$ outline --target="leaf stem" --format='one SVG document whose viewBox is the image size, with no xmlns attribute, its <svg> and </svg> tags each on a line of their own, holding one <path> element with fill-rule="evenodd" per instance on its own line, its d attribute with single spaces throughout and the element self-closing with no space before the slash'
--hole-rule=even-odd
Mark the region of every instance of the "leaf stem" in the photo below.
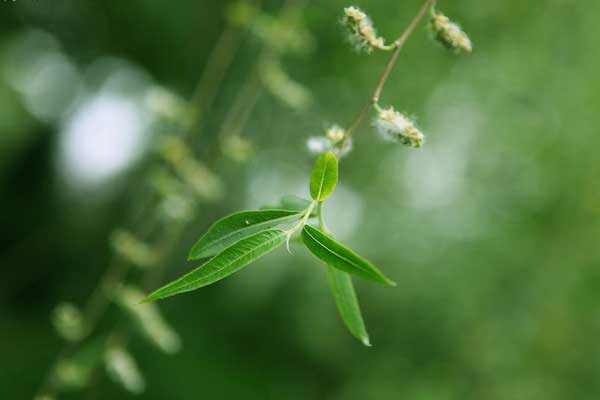
<svg viewBox="0 0 600 400">
<path fill-rule="evenodd" d="M 323 203 L 322 201 L 318 203 L 317 210 L 317 214 L 319 226 L 322 231 L 326 233 L 328 233 L 328 230 L 325 224 L 323 216 Z"/>
<path fill-rule="evenodd" d="M 289 243 L 292 235 L 304 226 L 310 217 L 314 208 L 318 201 L 313 200 L 309 206 L 305 209 L 304 214 L 301 220 L 296 224 L 289 229 L 283 231 L 286 235 L 286 246 L 288 253 L 292 254 L 291 252 Z M 319 202 L 320 205 L 323 202 Z"/>
<path fill-rule="evenodd" d="M 363 106 L 354 118 L 350 126 L 346 132 L 341 148 L 344 149 L 356 128 L 360 125 L 364 117 L 370 108 L 378 103 L 381 93 L 396 63 L 403 46 L 425 14 L 428 8 L 434 5 L 436 0 L 425 0 L 425 1 L 415 16 L 401 35 L 393 44 L 394 50 L 387 63 L 367 104 Z M 341 150 L 338 154 L 342 154 Z"/>
<path fill-rule="evenodd" d="M 320 204 L 320 201 L 319 203 L 315 200 L 316 201 L 312 201 L 310 205 L 304 210 L 304 213 L 302 219 L 296 224 L 289 229 L 284 231 L 288 235 L 288 239 L 299 229 L 304 226 L 310 217 L 311 214 L 314 209 L 315 205 Z"/>
</svg>

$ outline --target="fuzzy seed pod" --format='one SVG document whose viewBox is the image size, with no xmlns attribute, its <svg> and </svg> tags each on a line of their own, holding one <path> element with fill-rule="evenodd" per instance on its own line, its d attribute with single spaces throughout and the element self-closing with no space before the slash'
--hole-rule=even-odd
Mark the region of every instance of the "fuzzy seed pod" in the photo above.
<svg viewBox="0 0 600 400">
<path fill-rule="evenodd" d="M 369 17 L 357 7 L 352 6 L 344 9 L 344 15 L 342 22 L 349 32 L 349 37 L 350 43 L 358 50 L 370 53 L 374 47 L 382 50 L 389 50 L 391 47 L 385 45 L 385 42 L 383 38 L 377 36 L 375 29 Z"/>
<path fill-rule="evenodd" d="M 449 18 L 442 14 L 432 10 L 430 25 L 435 39 L 447 48 L 458 54 L 461 53 L 470 53 L 472 50 L 472 45 L 471 41 L 467 35 L 458 24 L 452 22 Z"/>
<path fill-rule="evenodd" d="M 308 151 L 314 154 L 321 154 L 327 151 L 332 151 L 342 157 L 348 154 L 352 149 L 352 138 L 346 138 L 346 131 L 338 125 L 333 125 L 327 129 L 324 136 L 314 136 L 309 138 L 307 142 Z"/>
<path fill-rule="evenodd" d="M 342 158 L 349 154 L 353 149 L 353 141 L 351 137 L 343 141 L 340 141 L 336 147 L 336 155 L 337 153 L 339 158 Z"/>
<path fill-rule="evenodd" d="M 309 137 L 306 143 L 308 151 L 313 154 L 321 154 L 332 149 L 331 141 L 327 138 L 322 136 L 312 136 L 314 137 Z"/>
<path fill-rule="evenodd" d="M 377 128 L 378 131 L 386 140 L 395 142 L 399 141 L 405 145 L 417 148 L 421 147 L 425 140 L 424 134 L 418 129 L 416 127 L 413 121 L 403 114 L 391 107 L 387 109 L 378 109 L 378 115 L 372 124 Z"/>
<path fill-rule="evenodd" d="M 332 125 L 326 132 L 326 136 L 331 142 L 333 146 L 343 140 L 345 136 L 345 132 L 344 129 L 337 125 Z"/>
</svg>

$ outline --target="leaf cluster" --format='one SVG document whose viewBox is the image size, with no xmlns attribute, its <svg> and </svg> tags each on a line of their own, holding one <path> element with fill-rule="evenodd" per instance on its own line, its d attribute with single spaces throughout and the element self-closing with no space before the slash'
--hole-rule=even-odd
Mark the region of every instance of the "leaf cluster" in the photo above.
<svg viewBox="0 0 600 400">
<path fill-rule="evenodd" d="M 191 248 L 188 258 L 191 261 L 206 259 L 202 264 L 188 273 L 148 295 L 143 301 L 152 301 L 195 290 L 219 281 L 231 275 L 285 243 L 289 244 L 291 237 L 297 234 L 301 237 L 301 243 L 318 259 L 326 265 L 329 284 L 341 317 L 351 333 L 366 345 L 370 344 L 352 281 L 351 275 L 376 283 L 391 286 L 396 285 L 370 262 L 338 241 L 328 233 L 322 222 L 322 205 L 334 190 L 338 180 L 338 160 L 331 151 L 321 155 L 317 160 L 310 177 L 309 187 L 312 200 L 303 199 L 293 196 L 283 196 L 276 205 L 264 209 L 238 212 L 225 217 L 214 223 L 205 234 L 201 236 Z M 310 223 L 317 218 L 317 227 Z"/>
</svg>

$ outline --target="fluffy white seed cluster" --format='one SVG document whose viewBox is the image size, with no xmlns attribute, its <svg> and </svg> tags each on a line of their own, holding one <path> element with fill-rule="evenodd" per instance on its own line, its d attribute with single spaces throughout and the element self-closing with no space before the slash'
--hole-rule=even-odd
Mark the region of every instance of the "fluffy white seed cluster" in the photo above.
<svg viewBox="0 0 600 400">
<path fill-rule="evenodd" d="M 458 54 L 459 53 L 470 53 L 472 50 L 472 45 L 471 41 L 465 32 L 461 28 L 459 25 L 453 22 L 443 14 L 433 11 L 430 23 L 435 39 L 447 48 Z"/>
<path fill-rule="evenodd" d="M 388 141 L 398 142 L 398 141 L 408 146 L 418 148 L 422 146 L 425 140 L 424 134 L 417 128 L 412 120 L 403 114 L 391 107 L 386 109 L 379 109 L 378 114 L 373 124 L 381 135 Z"/>
<path fill-rule="evenodd" d="M 342 20 L 343 25 L 348 29 L 350 42 L 357 50 L 369 53 L 375 48 L 389 51 L 390 47 L 385 45 L 385 42 L 383 38 L 377 36 L 375 29 L 369 17 L 357 7 L 352 6 L 344 9 L 344 16 Z"/>
<path fill-rule="evenodd" d="M 330 140 L 330 141 L 333 145 L 337 145 L 339 143 L 343 140 L 345 136 L 345 132 L 344 129 L 337 125 L 334 125 L 327 129 L 325 137 Z"/>
<path fill-rule="evenodd" d="M 323 153 L 332 149 L 330 141 L 326 137 L 320 136 L 314 136 L 308 138 L 306 145 L 309 152 L 313 154 L 319 154 Z"/>
<path fill-rule="evenodd" d="M 337 125 L 334 125 L 327 129 L 324 136 L 316 136 L 310 137 L 307 141 L 307 147 L 309 151 L 314 154 L 320 154 L 328 151 L 332 151 L 339 154 L 340 158 L 346 155 L 352 150 L 352 138 L 346 138 L 346 133 L 344 129 Z"/>
</svg>

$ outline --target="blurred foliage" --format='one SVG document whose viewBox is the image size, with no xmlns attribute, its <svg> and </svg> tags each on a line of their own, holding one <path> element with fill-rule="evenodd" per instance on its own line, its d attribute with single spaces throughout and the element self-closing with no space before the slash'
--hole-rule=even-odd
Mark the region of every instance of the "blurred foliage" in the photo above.
<svg viewBox="0 0 600 400">
<path fill-rule="evenodd" d="M 129 349 L 146 381 L 146 399 L 205 397 L 209 398 L 362 399 L 591 399 L 600 397 L 600 350 L 596 344 L 600 331 L 600 277 L 599 260 L 600 170 L 597 155 L 600 96 L 598 43 L 600 3 L 590 0 L 506 1 L 439 1 L 439 8 L 462 25 L 475 44 L 472 56 L 456 58 L 431 41 L 423 25 L 408 42 L 382 96 L 382 102 L 417 116 L 428 141 L 419 151 L 381 142 L 367 123 L 357 131 L 354 150 L 340 167 L 340 185 L 324 212 L 339 237 L 382 268 L 399 287 L 387 290 L 357 281 L 357 290 L 374 347 L 365 349 L 346 332 L 326 286 L 326 269 L 298 248 L 293 258 L 281 250 L 222 283 L 160 303 L 164 316 L 181 337 L 182 351 L 174 356 L 148 350 L 150 345 L 134 332 Z M 93 188 L 72 188 L 61 173 L 61 143 L 75 99 L 99 92 L 110 75 L 119 82 L 117 92 L 135 98 L 139 89 L 155 83 L 189 99 L 224 24 L 228 2 L 184 0 L 176 3 L 136 0 L 127 1 L 19 0 L 0 3 L 0 194 L 1 209 L 0 278 L 0 385 L 4 399 L 30 399 L 63 344 L 52 328 L 51 312 L 60 301 L 83 304 L 104 272 L 111 254 L 110 233 L 137 224 L 148 188 L 143 177 L 151 152 L 122 175 Z M 338 21 L 346 1 L 310 1 L 302 16 L 306 29 L 316 38 L 312 54 L 282 56 L 286 72 L 310 91 L 313 101 L 306 110 L 293 110 L 264 92 L 243 132 L 253 143 L 253 156 L 245 165 L 224 158 L 212 166 L 224 185 L 225 197 L 222 203 L 194 205 L 198 215 L 170 255 L 163 283 L 194 267 L 184 261 L 193 240 L 223 213 L 276 201 L 282 192 L 306 196 L 308 175 L 313 161 L 303 145 L 308 136 L 319 135 L 332 123 L 346 125 L 368 96 L 388 55 L 358 55 L 348 47 Z M 212 110 L 194 133 L 193 150 L 207 157 L 229 107 L 252 69 L 261 44 L 258 35 L 246 34 Z M 416 13 L 420 1 L 363 0 L 356 3 L 370 14 L 382 36 L 395 37 Z M 103 398 L 126 398 L 127 394 L 101 371 L 85 394 Z M 124 321 L 114 304 L 99 324 L 102 331 Z M 138 115 L 139 101 L 130 100 L 116 109 Z M 263 1 L 263 10 L 275 16 L 281 2 Z M 34 47 L 14 47 L 35 36 Z M 81 398 L 81 392 L 69 392 L 64 398 Z"/>
</svg>

